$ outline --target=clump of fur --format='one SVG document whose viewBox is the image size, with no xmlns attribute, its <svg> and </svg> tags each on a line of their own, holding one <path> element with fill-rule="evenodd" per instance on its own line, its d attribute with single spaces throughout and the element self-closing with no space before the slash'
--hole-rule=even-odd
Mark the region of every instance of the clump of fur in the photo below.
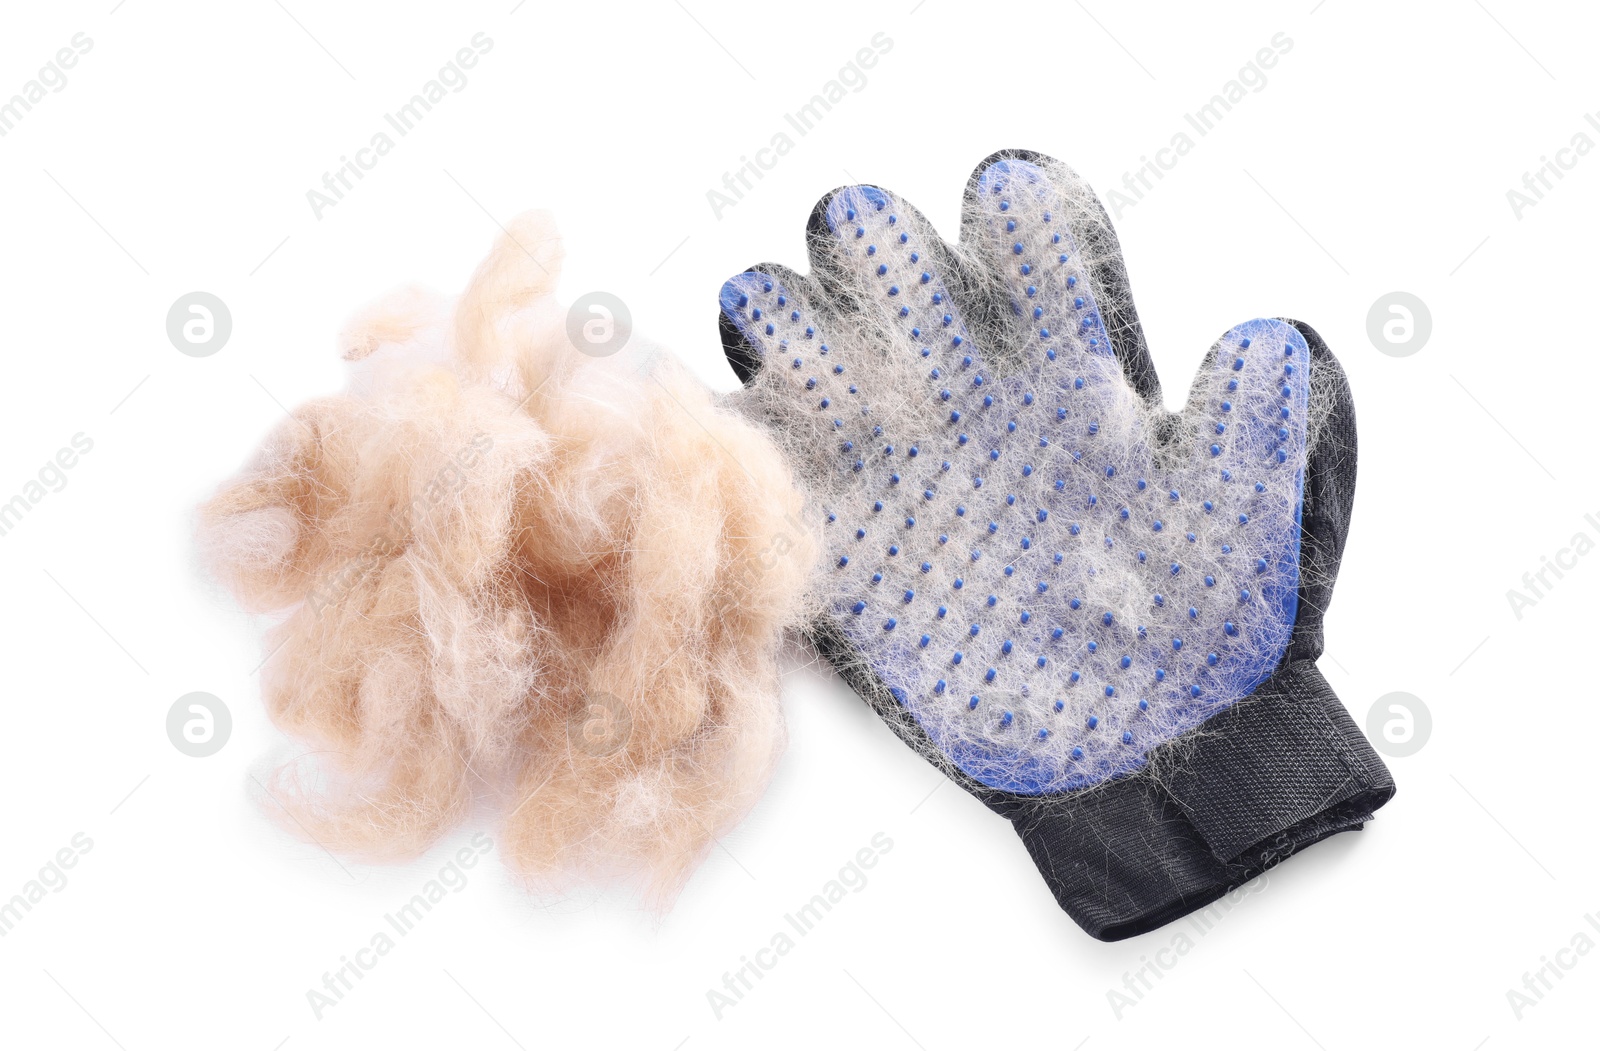
<svg viewBox="0 0 1600 1051">
<path fill-rule="evenodd" d="M 367 856 L 402 857 L 420 852 L 487 796 L 503 807 L 502 854 L 513 868 L 543 883 L 583 876 L 642 876 L 653 899 L 666 903 L 714 840 L 746 811 L 762 789 L 784 741 L 775 662 L 782 631 L 796 624 L 815 544 L 800 523 L 801 499 L 777 450 L 755 428 L 724 410 L 670 358 L 636 344 L 617 356 L 593 357 L 574 347 L 553 293 L 562 253 L 550 219 L 534 212 L 514 222 L 456 304 L 412 290 L 385 299 L 341 336 L 354 373 L 348 393 L 305 404 L 268 439 L 252 463 L 200 510 L 200 543 L 211 569 L 249 610 L 285 614 L 269 635 L 262 693 L 275 723 L 319 750 L 321 761 L 281 767 L 270 790 L 305 831 L 327 846 Z"/>
</svg>

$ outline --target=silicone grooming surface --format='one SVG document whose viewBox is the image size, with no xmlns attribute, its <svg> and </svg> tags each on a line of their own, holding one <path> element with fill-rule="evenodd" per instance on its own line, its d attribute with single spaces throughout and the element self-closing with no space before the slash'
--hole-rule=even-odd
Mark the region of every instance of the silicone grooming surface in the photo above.
<svg viewBox="0 0 1600 1051">
<path fill-rule="evenodd" d="M 950 762 L 987 787 L 1030 796 L 1089 787 L 1140 768 L 1151 749 L 1188 731 L 1252 692 L 1278 665 L 1295 625 L 1308 414 L 1309 348 L 1299 330 L 1276 319 L 1246 322 L 1223 336 L 1195 382 L 1185 413 L 1175 417 L 1130 387 L 1097 304 L 1094 279 L 1068 224 L 1074 206 L 1040 166 L 1013 156 L 983 169 L 969 200 L 968 272 L 918 214 L 880 189 L 858 186 L 831 196 L 816 234 L 819 264 L 855 311 L 835 314 L 807 282 L 770 267 L 737 276 L 723 288 L 721 309 L 765 365 L 760 374 L 792 433 L 833 452 L 811 484 L 825 518 L 826 595 L 833 625 Z M 967 323 L 976 285 L 1000 308 Z"/>
</svg>

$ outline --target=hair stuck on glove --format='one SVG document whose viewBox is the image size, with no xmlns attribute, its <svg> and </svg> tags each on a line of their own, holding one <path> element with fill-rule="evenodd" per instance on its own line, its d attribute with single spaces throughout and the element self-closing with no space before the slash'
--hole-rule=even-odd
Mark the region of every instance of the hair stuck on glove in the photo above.
<svg viewBox="0 0 1600 1051">
<path fill-rule="evenodd" d="M 1225 333 L 1196 379 L 1186 413 L 1173 418 L 1158 398 L 1141 396 L 1123 374 L 1080 246 L 1086 202 L 1072 200 L 1039 164 L 1012 158 L 984 169 L 968 200 L 968 262 L 949 249 L 920 215 L 873 187 L 852 187 L 830 196 L 812 241 L 822 282 L 853 307 L 831 314 L 827 296 L 763 271 L 742 274 L 725 286 L 722 305 L 749 342 L 786 359 L 760 372 L 750 389 L 800 450 L 835 449 L 825 462 L 811 454 L 807 482 L 826 515 L 825 538 L 832 562 L 820 580 L 825 604 L 855 650 L 873 653 L 874 672 L 898 693 L 940 752 L 985 786 L 1039 795 L 1086 787 L 1141 767 L 1151 746 L 1177 737 L 1254 690 L 1275 668 L 1289 641 L 1298 599 L 1300 517 L 1312 372 L 1306 339 L 1282 320 L 1251 321 Z M 985 274 L 1010 317 L 968 319 L 952 288 L 970 274 Z"/>
<path fill-rule="evenodd" d="M 947 244 L 916 209 L 878 186 L 846 186 L 821 200 L 809 223 L 810 274 L 764 263 L 728 280 L 719 297 L 725 351 L 746 386 L 726 402 L 765 427 L 796 465 L 824 551 L 812 581 L 813 634 L 828 657 L 908 743 L 1015 825 L 1063 907 L 1098 938 L 1126 937 L 1200 906 L 1310 842 L 1361 823 L 1394 792 L 1387 771 L 1314 668 L 1354 496 L 1355 430 L 1348 383 L 1329 350 L 1307 325 L 1261 318 L 1232 327 L 1210 349 L 1180 413 L 1165 410 L 1112 225 L 1089 186 L 1056 160 L 1015 149 L 985 159 L 966 188 L 959 242 Z"/>
<path fill-rule="evenodd" d="M 626 353 L 596 358 L 575 348 L 553 294 L 562 252 L 549 217 L 531 212 L 513 222 L 457 303 L 410 289 L 377 304 L 341 337 L 353 372 L 347 392 L 303 405 L 269 438 L 252 463 L 200 510 L 199 538 L 207 563 L 247 609 L 283 615 L 268 635 L 262 694 L 274 722 L 317 752 L 278 769 L 269 789 L 300 829 L 331 848 L 377 858 L 415 856 L 487 799 L 505 814 L 499 849 L 508 864 L 543 887 L 578 878 L 639 878 L 652 902 L 667 905 L 705 851 L 755 802 L 783 745 L 776 658 L 783 630 L 796 623 L 814 544 L 798 523 L 801 501 L 783 459 L 759 430 L 712 405 L 710 394 L 670 357 L 635 342 Z"/>
</svg>

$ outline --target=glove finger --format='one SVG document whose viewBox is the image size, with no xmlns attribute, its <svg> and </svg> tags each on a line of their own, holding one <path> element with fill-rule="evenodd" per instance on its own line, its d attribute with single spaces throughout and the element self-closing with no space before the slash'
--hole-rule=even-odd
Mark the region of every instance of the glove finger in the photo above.
<svg viewBox="0 0 1600 1051">
<path fill-rule="evenodd" d="M 814 269 L 825 282 L 835 285 L 840 301 L 863 314 L 892 353 L 913 354 L 928 366 L 929 383 L 935 391 L 948 385 L 952 379 L 980 374 L 985 364 L 973 343 L 963 313 L 951 294 L 964 283 L 948 246 L 922 214 L 891 193 L 870 185 L 842 187 L 820 203 L 811 234 L 811 253 Z"/>
<path fill-rule="evenodd" d="M 1017 381 L 998 382 L 978 340 L 974 340 L 961 304 L 982 309 L 954 253 L 920 211 L 893 194 L 869 185 L 838 190 L 820 209 L 824 237 L 819 230 L 813 238 L 813 260 L 819 273 L 837 275 L 847 302 L 862 303 L 883 333 L 892 358 L 915 363 L 921 382 L 924 402 L 910 409 L 927 419 L 919 492 L 936 494 L 928 510 L 938 512 L 961 507 L 960 492 L 983 487 L 986 472 L 979 469 L 957 479 L 951 464 L 972 463 L 964 449 L 997 450 L 1012 419 L 1003 409 L 1026 396 Z"/>
<path fill-rule="evenodd" d="M 1186 464 L 1174 476 L 1195 486 L 1206 521 L 1245 527 L 1256 525 L 1275 533 L 1298 532 L 1297 517 L 1306 462 L 1311 360 L 1306 340 L 1294 327 L 1275 319 L 1257 319 L 1234 327 L 1218 341 L 1194 379 L 1180 430 L 1188 436 Z M 1296 553 L 1291 549 L 1283 554 L 1292 562 Z M 1185 493 L 1175 502 L 1190 503 Z"/>
<path fill-rule="evenodd" d="M 978 184 L 983 174 L 1000 161 L 1026 162 L 1047 174 L 1064 207 L 1052 216 L 1069 230 L 1114 351 L 1134 391 L 1152 405 L 1162 404 L 1160 387 L 1133 300 L 1126 265 L 1110 218 L 1091 186 L 1070 167 L 1057 159 L 1028 150 L 1009 149 L 995 152 L 976 166 L 968 181 L 964 229 L 967 237 L 974 237 Z"/>
<path fill-rule="evenodd" d="M 1289 319 L 1280 319 L 1293 326 L 1307 342 L 1310 354 L 1306 465 L 1301 516 L 1300 585 L 1299 604 L 1289 656 L 1314 662 L 1323 650 L 1323 616 L 1330 602 L 1352 514 L 1356 479 L 1358 445 L 1353 396 L 1343 369 L 1318 333 L 1309 325 Z"/>
<path fill-rule="evenodd" d="M 1139 398 L 1127 381 L 1103 322 L 1085 261 L 1066 219 L 1073 213 L 1063 193 L 1041 167 L 1023 159 L 1001 159 L 979 173 L 969 205 L 968 230 L 979 253 L 998 276 L 1007 304 L 1000 312 L 1003 335 L 1025 362 L 1025 371 L 1037 376 L 1040 387 L 1073 391 L 1069 409 L 1074 416 L 1097 420 L 1105 427 L 1136 427 Z"/>
<path fill-rule="evenodd" d="M 725 287 L 721 303 L 729 358 L 744 379 L 755 385 L 753 359 L 769 358 L 785 363 L 788 382 L 764 384 L 793 393 L 803 383 L 813 419 L 800 425 L 807 438 L 837 440 L 848 470 L 872 474 L 875 497 L 868 506 L 875 513 L 894 505 L 908 517 L 928 511 L 961 515 L 960 485 L 982 486 L 979 474 L 957 483 L 952 466 L 975 437 L 983 449 L 998 445 L 999 415 L 983 411 L 995 405 L 996 396 L 951 290 L 963 284 L 954 255 L 919 211 L 874 186 L 842 188 L 819 203 L 811 225 L 813 279 L 801 279 L 768 266 L 736 277 Z M 834 429 L 831 435 L 819 434 L 818 415 Z M 870 402 L 855 380 L 865 375 Z M 814 348 L 815 361 L 804 359 L 806 347 Z"/>
<path fill-rule="evenodd" d="M 1233 327 L 1217 342 L 1193 382 L 1188 403 L 1168 441 L 1172 463 L 1148 511 L 1184 528 L 1187 541 L 1175 553 L 1171 592 L 1188 611 L 1183 636 L 1216 648 L 1222 658 L 1197 667 L 1194 681 L 1201 689 L 1199 705 L 1246 696 L 1274 672 L 1291 637 L 1298 602 L 1301 504 L 1305 475 L 1310 356 L 1306 340 L 1291 326 L 1279 320 L 1258 319 Z"/>
<path fill-rule="evenodd" d="M 747 387 L 748 396 L 760 402 L 759 414 L 768 419 L 799 448 L 812 454 L 802 462 L 811 471 L 861 470 L 877 425 L 853 375 L 862 355 L 874 355 L 874 345 L 848 337 L 849 324 L 819 308 L 823 300 L 808 281 L 777 265 L 764 265 L 731 277 L 723 286 L 719 298 L 725 353 Z M 837 346 L 829 342 L 835 332 L 847 337 Z"/>
<path fill-rule="evenodd" d="M 720 297 L 725 350 L 747 385 L 746 397 L 760 399 L 763 414 L 779 425 L 816 479 L 841 473 L 860 475 L 865 503 L 848 511 L 876 516 L 889 508 L 909 518 L 926 508 L 957 507 L 950 453 L 968 442 L 963 411 L 939 402 L 965 406 L 972 396 L 937 388 L 943 382 L 941 370 L 886 339 L 873 319 L 863 319 L 860 312 L 842 316 L 814 282 L 770 264 L 744 272 L 725 282 Z M 930 402 L 945 416 L 934 430 L 927 429 Z M 869 376 L 864 388 L 858 378 Z"/>
<path fill-rule="evenodd" d="M 929 491 L 938 492 L 952 462 L 961 462 L 960 450 L 975 441 L 980 448 L 994 447 L 1001 414 L 989 411 L 1003 395 L 997 386 L 960 305 L 966 284 L 954 253 L 920 212 L 889 191 L 862 185 L 842 188 L 820 202 L 811 225 L 811 255 L 815 274 L 834 293 L 832 302 L 863 322 L 865 339 L 885 349 L 884 370 L 872 380 L 883 407 L 898 402 L 906 419 L 921 415 L 927 422 L 922 434 L 923 470 L 917 480 Z"/>
</svg>

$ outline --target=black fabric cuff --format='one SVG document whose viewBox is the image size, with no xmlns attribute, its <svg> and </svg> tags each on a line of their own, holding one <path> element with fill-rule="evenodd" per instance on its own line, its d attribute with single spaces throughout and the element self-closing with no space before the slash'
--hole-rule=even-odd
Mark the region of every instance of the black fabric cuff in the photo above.
<svg viewBox="0 0 1600 1051">
<path fill-rule="evenodd" d="M 1359 828 L 1395 793 L 1393 778 L 1312 661 L 1288 661 L 1250 697 L 1151 754 L 1149 765 L 1136 774 L 1070 797 L 989 799 L 989 805 L 1010 819 L 1062 908 L 1093 937 L 1110 942 L 1144 933 L 1206 905 L 1307 846 L 1335 833 Z"/>
</svg>

